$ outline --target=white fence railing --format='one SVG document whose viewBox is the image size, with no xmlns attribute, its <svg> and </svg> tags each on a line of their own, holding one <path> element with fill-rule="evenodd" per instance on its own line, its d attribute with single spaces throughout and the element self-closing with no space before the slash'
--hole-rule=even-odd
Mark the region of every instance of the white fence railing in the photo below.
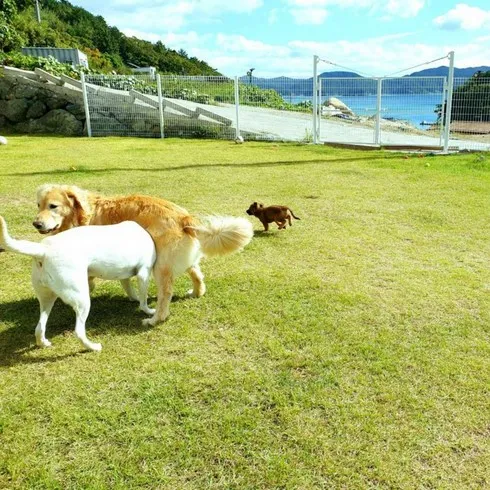
<svg viewBox="0 0 490 490">
<path fill-rule="evenodd" d="M 447 80 L 443 77 L 357 78 L 336 78 L 318 77 L 316 87 L 316 99 L 314 79 L 265 79 L 254 77 L 215 77 L 159 76 L 155 79 L 144 75 L 86 75 L 83 85 L 86 96 L 87 127 L 91 136 L 119 135 L 124 136 L 206 138 L 234 139 L 240 136 L 247 140 L 276 140 L 313 142 L 316 129 L 319 142 L 331 142 L 385 145 L 408 145 L 439 148 L 443 146 L 444 130 L 444 111 L 447 104 Z M 472 87 L 473 96 L 469 98 L 460 88 L 472 80 L 454 79 L 453 109 L 449 147 L 483 150 L 490 150 L 490 78 L 483 78 Z"/>
</svg>

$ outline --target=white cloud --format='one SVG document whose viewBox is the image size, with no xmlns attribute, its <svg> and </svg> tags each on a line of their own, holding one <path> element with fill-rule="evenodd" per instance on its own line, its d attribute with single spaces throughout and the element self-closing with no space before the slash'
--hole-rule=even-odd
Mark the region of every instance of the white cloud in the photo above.
<svg viewBox="0 0 490 490">
<path fill-rule="evenodd" d="M 150 32 L 145 32 L 132 29 L 125 29 L 122 31 L 126 36 L 130 37 L 134 37 L 154 43 L 161 40 L 161 36 L 158 34 Z"/>
<path fill-rule="evenodd" d="M 290 12 L 294 19 L 296 24 L 301 25 L 322 25 L 327 17 L 328 13 L 326 9 L 316 8 L 312 8 L 310 9 L 291 9 Z"/>
<path fill-rule="evenodd" d="M 232 12 L 249 12 L 255 10 L 263 5 L 263 0 L 235 0 L 231 2 L 227 0 L 110 0 L 111 7 L 126 6 L 145 6 L 151 9 L 164 7 L 173 10 L 183 7 L 187 10 L 205 12 L 212 12 L 216 10 Z"/>
<path fill-rule="evenodd" d="M 387 4 L 385 9 L 388 15 L 390 15 L 405 18 L 411 17 L 415 17 L 418 13 L 424 6 L 426 0 L 389 0 Z"/>
<path fill-rule="evenodd" d="M 450 10 L 445 14 L 434 19 L 434 24 L 442 29 L 451 30 L 456 30 L 460 29 L 467 30 L 474 30 L 486 27 L 490 28 L 490 10 L 486 11 L 477 7 L 472 7 L 466 4 L 457 4 L 454 8 Z"/>
<path fill-rule="evenodd" d="M 167 45 L 167 44 L 173 48 L 176 46 L 179 46 L 183 44 L 190 46 L 194 44 L 206 42 L 211 38 L 211 35 L 200 35 L 194 31 L 189 31 L 187 32 L 178 34 L 174 33 L 169 33 L 161 37 L 162 42 Z"/>
<path fill-rule="evenodd" d="M 359 32 L 346 30 L 344 39 L 338 39 L 327 42 L 303 41 L 300 37 L 288 42 L 271 37 L 278 40 L 265 42 L 241 35 L 238 27 L 234 35 L 224 34 L 225 28 L 215 25 L 201 33 L 196 23 L 225 21 L 224 13 L 247 14 L 269 3 L 261 0 L 110 0 L 103 6 L 112 10 L 111 14 L 104 14 L 109 25 L 115 25 L 127 35 L 154 42 L 161 40 L 167 47 L 177 50 L 183 49 L 191 56 L 204 60 L 211 66 L 227 76 L 242 75 L 251 67 L 255 67 L 254 75 L 266 77 L 283 76 L 306 78 L 312 77 L 312 56 L 317 55 L 361 74 L 378 76 L 391 74 L 411 66 L 446 55 L 449 51 L 454 50 L 456 54 L 456 67 L 490 65 L 490 31 L 482 31 L 467 44 L 458 44 L 446 37 L 445 44 L 415 43 L 421 39 L 430 39 L 409 33 L 371 38 L 359 38 Z M 339 9 L 362 9 L 358 14 L 376 15 L 378 21 L 383 16 L 414 16 L 429 0 L 282 0 L 282 7 L 262 9 L 264 23 L 278 23 L 285 30 L 291 27 L 290 11 L 296 14 L 296 21 L 308 25 L 341 18 L 349 19 L 347 10 L 339 13 Z M 489 21 L 490 11 L 469 7 L 465 4 L 460 4 L 434 21 L 436 25 L 447 28 L 449 24 L 464 29 L 475 28 Z M 342 69 L 323 63 L 319 67 L 320 71 Z M 248 15 L 244 15 L 243 24 L 247 22 Z M 266 26 L 271 33 L 274 28 Z M 440 60 L 435 66 L 445 63 Z M 114 7 L 117 2 L 119 10 Z"/>
<path fill-rule="evenodd" d="M 369 14 L 380 14 L 384 20 L 390 20 L 394 17 L 398 17 L 407 18 L 416 16 L 425 5 L 426 0 L 283 0 L 286 5 L 290 7 L 290 12 L 298 23 L 306 24 L 309 23 L 319 24 L 323 23 L 327 16 L 327 7 L 338 7 L 344 9 L 367 9 Z"/>
<path fill-rule="evenodd" d="M 188 18 L 193 14 L 192 5 L 186 2 L 182 2 L 178 4 L 172 4 L 160 6 L 147 6 L 139 8 L 138 7 L 130 11 L 121 9 L 118 13 L 106 15 L 109 24 L 118 26 L 121 30 L 132 29 L 132 26 L 141 26 L 140 30 L 158 30 L 156 31 L 169 30 L 176 31 L 185 26 Z"/>
<path fill-rule="evenodd" d="M 412 44 L 400 42 L 401 35 L 365 39 L 358 41 L 338 41 L 325 43 L 297 41 L 292 43 L 297 50 L 301 50 L 305 53 L 316 54 L 322 58 L 322 53 L 327 53 L 328 61 L 347 67 L 361 74 L 377 76 L 388 75 L 411 66 L 443 56 L 447 53 L 439 47 L 420 44 Z M 333 68 L 330 64 L 323 64 L 319 70 L 327 71 Z"/>
<path fill-rule="evenodd" d="M 287 57 L 290 53 L 290 49 L 281 45 L 273 45 L 254 40 L 251 40 L 241 35 L 234 35 L 216 34 L 216 43 L 217 47 L 224 51 L 228 51 L 242 53 L 249 56 L 271 57 Z"/>
<path fill-rule="evenodd" d="M 484 36 L 466 44 L 454 44 L 432 45 L 421 43 L 412 43 L 414 33 L 409 32 L 354 41 L 342 40 L 327 42 L 317 42 L 296 40 L 283 44 L 267 43 L 240 35 L 232 35 L 221 33 L 201 35 L 194 31 L 176 33 L 169 33 L 159 36 L 154 31 L 148 32 L 131 31 L 136 37 L 153 41 L 160 39 L 168 47 L 176 50 L 183 49 L 190 55 L 203 60 L 226 76 L 244 75 L 250 67 L 255 67 L 254 75 L 261 77 L 285 76 L 303 78 L 311 78 L 313 54 L 341 66 L 337 67 L 324 62 L 319 65 L 319 71 L 341 70 L 345 67 L 366 76 L 377 76 L 390 75 L 412 66 L 446 56 L 449 51 L 455 50 L 455 61 L 457 67 L 490 65 L 490 36 Z M 402 75 L 425 68 L 447 64 L 447 60 L 439 60 L 434 64 L 403 72 Z"/>
<path fill-rule="evenodd" d="M 171 0 L 155 0 L 151 1 L 145 0 L 112 0 L 110 4 L 112 8 L 107 11 L 106 19 L 110 25 L 117 25 L 121 30 L 137 25 L 143 29 L 164 30 L 176 32 L 197 19 L 201 22 L 214 22 L 226 13 L 244 14 L 249 13 L 263 6 L 263 0 Z"/>
<path fill-rule="evenodd" d="M 288 0 L 287 3 L 289 5 L 295 7 L 309 8 L 310 7 L 324 7 L 328 4 L 328 0 Z"/>
<path fill-rule="evenodd" d="M 113 8 L 114 7 L 118 7 L 120 6 L 122 7 L 129 6 L 133 7 L 139 5 L 143 5 L 147 4 L 146 0 L 112 0 L 111 4 Z"/>
</svg>

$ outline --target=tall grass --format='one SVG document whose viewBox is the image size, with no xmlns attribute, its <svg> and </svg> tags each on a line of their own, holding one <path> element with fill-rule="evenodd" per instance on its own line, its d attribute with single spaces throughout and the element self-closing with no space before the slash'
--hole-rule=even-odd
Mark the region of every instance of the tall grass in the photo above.
<svg viewBox="0 0 490 490">
<path fill-rule="evenodd" d="M 106 194 L 146 193 L 171 199 L 198 215 L 213 213 L 243 215 L 252 201 L 289 205 L 300 219 L 285 231 L 264 231 L 255 219 L 255 238 L 242 254 L 204 261 L 208 292 L 202 299 L 185 299 L 189 278 L 178 279 L 169 321 L 154 328 L 141 327 L 142 314 L 125 297 L 118 283 L 102 282 L 94 292 L 87 334 L 105 347 L 101 354 L 83 352 L 73 334 L 74 314 L 67 306 L 56 303 L 46 332 L 54 347 L 40 350 L 33 345 L 38 306 L 30 284 L 30 259 L 9 253 L 0 253 L 0 488 L 101 489 L 109 488 L 228 489 L 485 488 L 489 486 L 490 286 L 489 158 L 470 154 L 443 157 L 337 150 L 307 145 L 176 140 L 30 138 L 13 136 L 0 151 L 0 209 L 14 236 L 39 240 L 30 223 L 36 213 L 35 188 L 45 182 L 70 183 Z"/>
</svg>

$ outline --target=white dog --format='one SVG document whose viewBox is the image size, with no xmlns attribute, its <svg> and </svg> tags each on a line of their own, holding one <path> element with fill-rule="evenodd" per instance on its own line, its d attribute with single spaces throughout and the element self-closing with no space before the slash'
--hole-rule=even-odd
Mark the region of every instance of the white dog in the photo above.
<svg viewBox="0 0 490 490">
<path fill-rule="evenodd" d="M 119 279 L 131 297 L 129 278 L 136 275 L 138 280 L 140 309 L 151 316 L 155 312 L 147 306 L 148 285 L 156 256 L 154 243 L 148 232 L 135 222 L 127 221 L 113 225 L 78 227 L 44 239 L 40 243 L 14 239 L 9 236 L 5 220 L 0 215 L 0 243 L 8 250 L 33 257 L 32 282 L 40 304 L 40 317 L 35 332 L 37 346 L 51 346 L 45 336 L 46 324 L 51 310 L 58 297 L 73 308 L 76 314 L 75 335 L 87 349 L 101 351 L 101 344 L 91 342 L 86 336 L 85 325 L 90 309 L 89 283 L 91 278 L 96 277 L 104 279 Z"/>
</svg>

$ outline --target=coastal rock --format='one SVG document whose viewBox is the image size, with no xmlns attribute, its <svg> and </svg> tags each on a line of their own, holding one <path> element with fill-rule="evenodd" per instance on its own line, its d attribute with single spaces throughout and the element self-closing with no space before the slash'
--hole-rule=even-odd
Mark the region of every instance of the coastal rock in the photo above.
<svg viewBox="0 0 490 490">
<path fill-rule="evenodd" d="M 337 115 L 342 114 L 342 111 L 332 105 L 323 105 L 322 108 L 322 115 L 327 116 L 333 116 Z"/>
<path fill-rule="evenodd" d="M 347 105 L 337 98 L 335 97 L 329 97 L 329 98 L 324 104 L 324 106 L 328 107 L 330 106 L 338 110 L 343 114 L 345 114 L 351 116 L 355 116 L 355 114 Z"/>
</svg>

